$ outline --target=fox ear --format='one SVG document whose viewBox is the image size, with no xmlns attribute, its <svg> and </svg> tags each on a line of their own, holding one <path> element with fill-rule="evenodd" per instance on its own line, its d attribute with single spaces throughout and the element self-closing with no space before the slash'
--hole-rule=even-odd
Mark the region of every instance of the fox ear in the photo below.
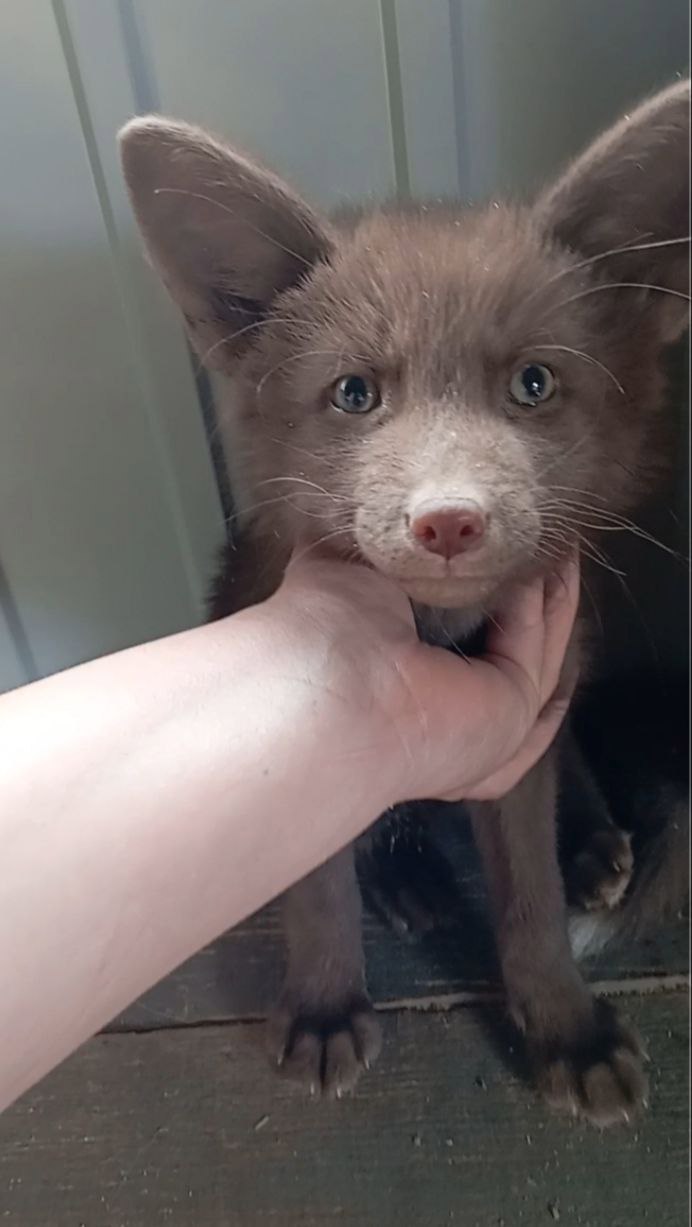
<svg viewBox="0 0 692 1227">
<path fill-rule="evenodd" d="M 198 129 L 153 115 L 132 120 L 119 134 L 123 170 L 134 209 L 151 261 L 184 315 L 192 342 L 200 355 L 211 366 L 223 368 L 252 340 L 255 325 L 261 321 L 275 296 L 299 282 L 317 261 L 326 258 L 331 246 L 327 226 L 278 177 Z"/>
<path fill-rule="evenodd" d="M 688 316 L 690 200 L 689 196 L 690 134 L 690 82 L 684 80 L 658 94 L 618 122 L 583 153 L 536 203 L 539 221 L 559 243 L 594 261 L 594 269 L 605 282 L 661 288 L 642 289 L 660 332 L 661 342 L 672 341 L 683 332 Z M 612 296 L 613 309 L 622 310 L 622 299 L 616 294 Z"/>
</svg>

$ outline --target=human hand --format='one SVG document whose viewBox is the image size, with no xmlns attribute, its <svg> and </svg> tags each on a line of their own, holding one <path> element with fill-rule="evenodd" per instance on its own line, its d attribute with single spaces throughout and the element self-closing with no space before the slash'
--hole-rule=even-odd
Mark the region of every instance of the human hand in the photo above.
<svg viewBox="0 0 692 1227">
<path fill-rule="evenodd" d="M 391 581 L 364 567 L 304 555 L 290 565 L 283 586 L 272 600 L 310 639 L 309 666 L 312 683 L 337 700 L 339 751 L 345 753 L 371 746 L 373 773 L 395 766 L 398 800 L 432 797 L 443 799 L 494 800 L 509 792 L 549 748 L 567 711 L 576 677 L 563 664 L 573 626 L 579 593 L 579 564 L 571 559 L 547 580 L 537 580 L 512 589 L 494 615 L 484 656 L 469 661 L 418 641 L 409 601 Z M 324 712 L 325 737 L 333 737 L 328 711 Z"/>
</svg>

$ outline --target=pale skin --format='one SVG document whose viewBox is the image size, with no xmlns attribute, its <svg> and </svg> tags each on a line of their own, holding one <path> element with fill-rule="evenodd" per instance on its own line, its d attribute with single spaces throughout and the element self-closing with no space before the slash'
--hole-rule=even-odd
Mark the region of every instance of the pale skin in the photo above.
<svg viewBox="0 0 692 1227">
<path fill-rule="evenodd" d="M 511 592 L 497 617 L 484 658 L 469 662 L 418 642 L 408 601 L 393 584 L 363 567 L 307 557 L 291 566 L 282 588 L 266 603 L 226 619 L 89 663 L 0 697 L 0 916 L 0 1035 L 0 1108 L 5 1107 L 158 979 L 354 840 L 388 805 L 424 797 L 491 799 L 506 793 L 544 753 L 558 730 L 569 699 L 569 684 L 559 680 L 577 605 L 578 567 L 570 562 L 548 586 L 541 580 Z"/>
</svg>

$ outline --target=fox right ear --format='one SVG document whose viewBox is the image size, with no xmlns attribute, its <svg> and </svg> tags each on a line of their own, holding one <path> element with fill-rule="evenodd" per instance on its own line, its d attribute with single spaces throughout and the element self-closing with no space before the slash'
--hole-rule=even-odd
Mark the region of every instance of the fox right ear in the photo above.
<svg viewBox="0 0 692 1227">
<path fill-rule="evenodd" d="M 252 339 L 255 327 L 264 317 L 276 295 L 299 282 L 317 261 L 326 258 L 332 246 L 327 227 L 278 177 L 198 129 L 153 115 L 133 120 L 119 134 L 123 170 L 134 209 L 151 261 L 184 315 L 192 342 L 205 363 L 223 369 Z"/>
<path fill-rule="evenodd" d="M 683 331 L 688 319 L 690 200 L 690 82 L 681 81 L 659 93 L 619 121 L 587 149 L 535 205 L 540 224 L 563 245 L 593 261 L 593 268 L 616 288 L 608 300 L 615 312 L 623 312 L 623 303 L 615 283 L 625 284 L 622 293 L 629 293 L 628 306 L 637 285 L 642 285 L 640 301 L 663 341 L 673 340 Z"/>
</svg>

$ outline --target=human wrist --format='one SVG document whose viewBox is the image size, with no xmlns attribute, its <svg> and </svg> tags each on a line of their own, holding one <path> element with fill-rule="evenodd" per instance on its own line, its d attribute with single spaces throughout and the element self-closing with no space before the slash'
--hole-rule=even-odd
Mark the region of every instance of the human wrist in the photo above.
<svg viewBox="0 0 692 1227">
<path fill-rule="evenodd" d="M 304 763 L 304 770 L 319 776 L 332 792 L 345 789 L 352 797 L 354 807 L 372 811 L 372 819 L 400 798 L 402 777 L 409 775 L 411 754 L 399 730 L 400 682 L 387 653 L 374 651 L 366 638 L 340 634 L 337 619 L 332 619 L 328 596 L 317 593 L 306 602 L 280 591 L 273 598 L 234 617 L 239 630 L 242 621 L 258 677 L 269 673 L 275 702 L 293 713 L 289 721 L 282 721 L 278 742 L 288 741 L 294 761 Z"/>
</svg>

